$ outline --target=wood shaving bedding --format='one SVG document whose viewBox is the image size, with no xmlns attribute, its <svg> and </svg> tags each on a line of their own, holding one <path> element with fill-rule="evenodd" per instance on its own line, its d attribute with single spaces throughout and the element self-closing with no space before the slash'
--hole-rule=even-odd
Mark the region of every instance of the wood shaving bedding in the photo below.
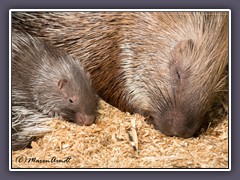
<svg viewBox="0 0 240 180">
<path fill-rule="evenodd" d="M 12 151 L 12 168 L 228 168 L 228 118 L 227 113 L 224 114 L 223 109 L 220 113 L 222 118 L 213 119 L 207 130 L 196 137 L 186 139 L 174 137 L 169 137 L 162 134 L 144 121 L 144 117 L 137 114 L 132 115 L 122 112 L 101 100 L 96 123 L 89 126 L 80 126 L 66 121 L 54 120 L 51 125 L 54 127 L 54 130 L 31 144 L 33 148 L 27 148 L 23 150 L 16 151 Z M 228 111 L 228 106 L 224 103 L 224 111 Z"/>
</svg>

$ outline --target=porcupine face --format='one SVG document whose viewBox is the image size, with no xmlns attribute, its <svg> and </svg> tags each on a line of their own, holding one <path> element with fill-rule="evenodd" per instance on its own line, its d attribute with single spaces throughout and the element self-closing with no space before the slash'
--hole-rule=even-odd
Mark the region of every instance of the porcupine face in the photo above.
<svg viewBox="0 0 240 180">
<path fill-rule="evenodd" d="M 152 112 L 150 116 L 155 127 L 165 134 L 170 136 L 191 137 L 200 129 L 206 114 L 218 93 L 224 89 L 226 82 L 225 70 L 228 60 L 227 61 L 228 51 L 228 31 L 227 16 L 220 13 L 199 13 L 177 17 L 167 17 L 177 23 L 172 28 L 167 30 L 175 36 L 176 40 L 166 58 L 167 60 L 166 65 L 167 69 L 166 73 L 160 73 L 159 80 L 150 80 L 151 85 L 148 85 L 149 89 L 149 93 L 153 93 L 151 100 Z M 149 77 L 153 72 L 149 70 Z M 153 79 L 157 76 L 152 75 Z M 162 60 L 159 64 L 160 67 L 161 65 Z"/>
</svg>

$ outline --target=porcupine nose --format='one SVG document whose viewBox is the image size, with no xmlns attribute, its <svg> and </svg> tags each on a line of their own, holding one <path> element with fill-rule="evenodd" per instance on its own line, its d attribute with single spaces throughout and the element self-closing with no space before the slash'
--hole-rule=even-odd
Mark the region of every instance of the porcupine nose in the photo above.
<svg viewBox="0 0 240 180">
<path fill-rule="evenodd" d="M 199 129 L 201 124 L 198 122 L 200 122 L 199 119 L 197 119 L 193 117 L 187 113 L 185 113 L 177 109 L 174 109 L 167 111 L 162 115 L 157 117 L 161 120 L 157 120 L 158 118 L 155 119 L 155 124 L 157 124 L 157 129 L 158 129 L 164 134 L 170 136 L 175 136 L 184 138 L 188 138 L 194 136 L 194 135 Z"/>
<path fill-rule="evenodd" d="M 93 115 L 88 115 L 77 112 L 75 115 L 75 120 L 77 124 L 82 125 L 88 125 L 92 124 L 95 120 L 95 116 Z"/>
</svg>

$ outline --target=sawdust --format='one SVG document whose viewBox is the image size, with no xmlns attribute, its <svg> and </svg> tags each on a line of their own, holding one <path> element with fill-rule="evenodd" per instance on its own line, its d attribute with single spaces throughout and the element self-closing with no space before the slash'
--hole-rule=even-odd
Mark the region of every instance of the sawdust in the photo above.
<svg viewBox="0 0 240 180">
<path fill-rule="evenodd" d="M 228 158 L 228 126 L 227 105 L 216 112 L 221 115 L 216 119 L 213 119 L 207 130 L 203 132 L 197 137 L 185 139 L 174 137 L 168 137 L 162 134 L 144 121 L 143 117 L 137 114 L 132 115 L 122 112 L 101 100 L 98 112 L 99 114 L 97 118 L 96 123 L 89 126 L 81 126 L 65 121 L 53 120 L 52 125 L 55 129 L 43 137 L 32 143 L 32 149 L 28 148 L 18 151 L 12 151 L 12 168 L 228 168 L 229 159 Z"/>
</svg>

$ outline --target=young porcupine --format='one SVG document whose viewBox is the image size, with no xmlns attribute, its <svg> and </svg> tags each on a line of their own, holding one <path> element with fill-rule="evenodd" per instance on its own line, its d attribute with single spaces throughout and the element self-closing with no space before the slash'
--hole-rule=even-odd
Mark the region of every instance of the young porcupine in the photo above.
<svg viewBox="0 0 240 180">
<path fill-rule="evenodd" d="M 94 122 L 98 100 L 91 86 L 90 79 L 90 75 L 84 71 L 80 62 L 75 60 L 64 52 L 40 40 L 25 33 L 20 33 L 13 31 L 12 38 L 12 150 L 25 148 L 35 137 L 39 137 L 50 130 L 49 123 L 52 119 L 51 117 L 59 117 L 76 123 L 80 125 L 88 125 Z"/>
<path fill-rule="evenodd" d="M 90 72 L 93 86 L 100 97 L 107 102 L 123 111 L 127 111 L 131 113 L 139 113 L 149 118 L 156 128 L 166 135 L 184 137 L 191 137 L 201 128 L 207 114 L 219 92 L 226 86 L 226 80 L 225 69 L 228 63 L 228 12 L 12 12 L 13 27 L 19 30 L 23 30 L 48 41 L 55 46 L 61 48 L 81 61 L 86 69 Z"/>
</svg>

